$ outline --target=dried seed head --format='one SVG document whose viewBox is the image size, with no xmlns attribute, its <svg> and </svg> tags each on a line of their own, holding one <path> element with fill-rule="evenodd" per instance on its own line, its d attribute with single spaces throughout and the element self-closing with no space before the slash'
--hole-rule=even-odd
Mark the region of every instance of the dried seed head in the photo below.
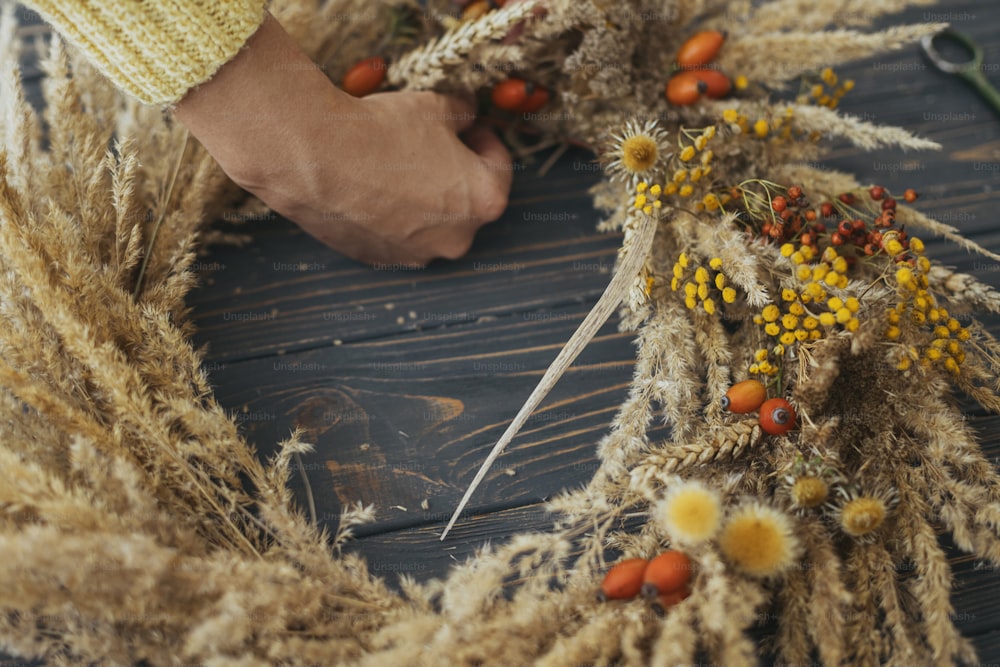
<svg viewBox="0 0 1000 667">
<path fill-rule="evenodd" d="M 787 515 L 771 507 L 756 502 L 738 509 L 731 517 L 723 529 L 719 539 L 719 546 L 726 559 L 741 571 L 752 576 L 767 577 L 778 575 L 794 563 L 799 553 L 799 543 L 794 534 L 792 523 Z"/>
<path fill-rule="evenodd" d="M 840 523 L 843 530 L 850 535 L 856 537 L 867 535 L 878 528 L 884 521 L 888 514 L 888 508 L 883 500 L 875 497 L 867 496 L 862 496 L 847 502 L 842 508 L 840 514 Z"/>
<path fill-rule="evenodd" d="M 826 481 L 818 477 L 808 476 L 796 479 L 792 485 L 791 496 L 794 505 L 798 508 L 813 508 L 821 505 L 826 501 L 829 494 L 829 487 Z"/>
<path fill-rule="evenodd" d="M 635 173 L 647 171 L 655 165 L 658 155 L 658 148 L 656 142 L 650 137 L 643 135 L 635 135 L 625 140 L 622 145 L 621 156 L 622 165 L 629 171 Z"/>
<path fill-rule="evenodd" d="M 627 121 L 619 134 L 612 135 L 612 142 L 601 158 L 607 163 L 608 174 L 621 181 L 634 184 L 642 180 L 655 180 L 657 169 L 661 164 L 661 159 L 666 149 L 665 134 L 653 120 L 645 122 Z"/>
<path fill-rule="evenodd" d="M 722 515 L 721 502 L 716 492 L 697 481 L 688 481 L 675 486 L 662 501 L 658 509 L 658 514 L 661 525 L 667 534 L 677 543 L 688 545 L 697 544 L 714 536 L 718 530 Z"/>
</svg>

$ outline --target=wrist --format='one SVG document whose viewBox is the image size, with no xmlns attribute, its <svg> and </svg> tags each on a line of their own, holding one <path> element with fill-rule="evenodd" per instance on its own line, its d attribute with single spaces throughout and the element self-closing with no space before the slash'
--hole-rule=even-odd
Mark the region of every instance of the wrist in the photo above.
<svg viewBox="0 0 1000 667">
<path fill-rule="evenodd" d="M 263 22 L 235 57 L 220 68 L 213 78 L 188 92 L 173 109 L 173 113 L 205 147 L 232 179 L 242 186 L 266 183 L 268 172 L 292 170 L 296 165 L 263 164 L 269 157 L 283 155 L 306 155 L 309 146 L 295 144 L 329 131 L 330 125 L 318 111 L 350 113 L 358 101 L 336 88 L 268 12 Z"/>
</svg>

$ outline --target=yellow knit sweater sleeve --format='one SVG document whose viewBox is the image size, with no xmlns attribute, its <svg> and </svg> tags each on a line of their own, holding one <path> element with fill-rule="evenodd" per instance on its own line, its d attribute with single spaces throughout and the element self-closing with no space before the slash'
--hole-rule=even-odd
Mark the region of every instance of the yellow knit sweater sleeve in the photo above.
<svg viewBox="0 0 1000 667">
<path fill-rule="evenodd" d="M 264 0 L 26 0 L 25 4 L 33 8 L 69 42 L 84 52 L 91 62 L 122 90 L 148 104 L 171 104 L 180 100 L 189 89 L 211 78 L 220 67 L 234 56 L 262 22 L 264 17 Z"/>
</svg>

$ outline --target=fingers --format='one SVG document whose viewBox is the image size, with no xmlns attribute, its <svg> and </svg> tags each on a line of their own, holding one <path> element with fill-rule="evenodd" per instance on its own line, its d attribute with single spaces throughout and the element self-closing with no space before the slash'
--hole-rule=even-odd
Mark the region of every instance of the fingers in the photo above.
<svg viewBox="0 0 1000 667">
<path fill-rule="evenodd" d="M 485 222 L 494 221 L 502 215 L 506 207 L 513 176 L 512 161 L 510 153 L 493 131 L 481 126 L 474 126 L 461 136 L 468 147 L 478 155 L 485 177 L 477 179 L 475 207 Z"/>
</svg>

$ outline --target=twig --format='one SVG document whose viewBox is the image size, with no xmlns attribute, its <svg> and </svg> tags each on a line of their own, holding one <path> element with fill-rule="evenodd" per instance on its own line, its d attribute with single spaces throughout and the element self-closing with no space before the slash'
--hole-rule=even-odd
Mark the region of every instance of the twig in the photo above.
<svg viewBox="0 0 1000 667">
<path fill-rule="evenodd" d="M 547 370 L 529 397 L 483 463 L 464 495 L 442 534 L 440 539 L 444 540 L 492 464 L 521 428 L 528 418 L 609 317 L 628 292 L 651 249 L 659 217 L 641 215 L 632 235 L 627 234 L 623 244 L 624 258 L 601 297 Z"/>
<path fill-rule="evenodd" d="M 293 452 L 294 456 L 304 483 L 309 511 L 310 513 L 311 521 L 314 527 L 317 525 L 317 514 L 312 489 L 302 461 L 299 452 Z"/>
</svg>

